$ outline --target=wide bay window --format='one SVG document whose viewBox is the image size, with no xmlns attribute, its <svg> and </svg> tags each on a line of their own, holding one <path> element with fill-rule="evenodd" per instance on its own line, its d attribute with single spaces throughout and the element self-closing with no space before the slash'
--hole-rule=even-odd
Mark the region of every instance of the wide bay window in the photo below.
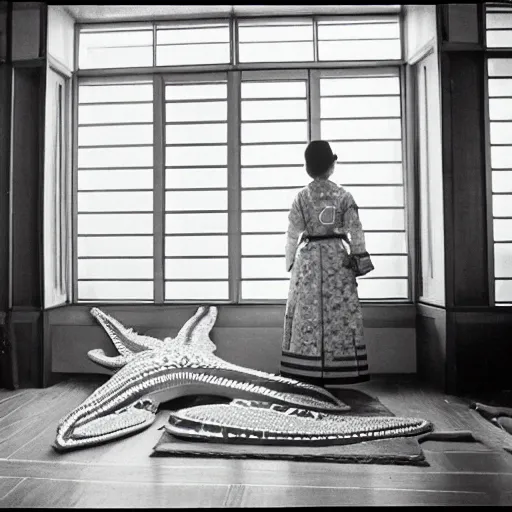
<svg viewBox="0 0 512 512">
<path fill-rule="evenodd" d="M 358 281 L 361 300 L 398 302 L 410 300 L 410 261 L 404 186 L 400 25 L 397 15 L 378 15 L 331 18 L 234 20 L 80 26 L 77 83 L 75 189 L 74 300 L 78 302 L 283 302 L 287 297 L 289 274 L 285 271 L 284 248 L 288 210 L 296 193 L 309 182 L 302 161 L 308 140 L 323 138 L 330 141 L 339 158 L 333 180 L 349 189 L 357 201 L 376 270 Z"/>
</svg>

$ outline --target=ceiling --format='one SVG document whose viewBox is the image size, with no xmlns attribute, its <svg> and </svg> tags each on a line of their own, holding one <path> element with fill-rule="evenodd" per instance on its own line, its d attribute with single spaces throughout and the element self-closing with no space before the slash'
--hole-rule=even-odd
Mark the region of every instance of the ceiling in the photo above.
<svg viewBox="0 0 512 512">
<path fill-rule="evenodd" d="M 76 21 L 81 23 L 94 22 L 109 22 L 147 20 L 224 17 L 232 14 L 242 17 L 246 16 L 305 15 L 333 15 L 352 14 L 395 13 L 400 11 L 401 5 L 265 5 L 132 5 L 62 5 Z"/>
</svg>

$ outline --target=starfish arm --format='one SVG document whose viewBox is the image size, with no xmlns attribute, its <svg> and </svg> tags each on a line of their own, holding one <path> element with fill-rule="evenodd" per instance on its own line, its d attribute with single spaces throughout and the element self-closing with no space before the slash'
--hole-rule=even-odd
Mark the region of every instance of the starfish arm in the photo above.
<svg viewBox="0 0 512 512">
<path fill-rule="evenodd" d="M 127 328 L 121 324 L 118 320 L 105 313 L 98 308 L 92 308 L 90 312 L 105 330 L 121 355 L 127 356 L 138 352 L 160 348 L 163 346 L 162 340 L 152 337 L 138 334 L 133 329 Z"/>
<path fill-rule="evenodd" d="M 56 450 L 61 451 L 73 449 L 100 444 L 136 433 L 150 426 L 155 421 L 158 405 L 150 400 L 138 400 L 132 405 L 110 414 L 100 417 L 80 426 L 71 429 L 65 428 L 65 425 L 58 428 L 57 435 L 53 446 Z"/>
<path fill-rule="evenodd" d="M 97 364 L 103 367 L 111 370 L 120 368 L 126 365 L 130 360 L 132 356 L 124 356 L 122 355 L 113 357 L 105 355 L 103 349 L 96 349 L 90 350 L 87 354 L 90 359 Z"/>
<path fill-rule="evenodd" d="M 316 412 L 304 409 L 279 406 L 265 402 L 253 402 L 241 400 L 235 400 L 228 404 L 215 404 L 196 406 L 172 412 L 168 422 L 165 426 L 165 430 L 176 437 L 190 440 L 228 442 L 237 442 L 247 444 L 259 444 L 304 445 L 309 446 L 347 444 L 394 437 L 418 435 L 432 430 L 432 424 L 426 420 L 415 418 L 350 416 Z"/>
</svg>

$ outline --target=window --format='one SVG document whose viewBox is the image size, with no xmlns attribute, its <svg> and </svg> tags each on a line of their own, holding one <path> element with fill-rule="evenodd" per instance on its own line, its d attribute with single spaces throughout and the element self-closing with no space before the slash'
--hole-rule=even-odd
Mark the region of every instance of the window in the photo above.
<svg viewBox="0 0 512 512">
<path fill-rule="evenodd" d="M 223 78 L 216 80 L 212 77 L 204 76 L 203 81 L 191 79 L 181 82 L 166 82 L 165 90 L 165 300 L 229 300 L 229 294 L 227 167 L 227 106 L 227 78 L 225 73 Z"/>
<path fill-rule="evenodd" d="M 286 299 L 288 292 L 288 274 L 285 269 L 284 250 L 284 236 L 288 225 L 287 221 L 288 211 L 295 195 L 308 181 L 303 168 L 303 152 L 308 139 L 308 124 L 307 72 L 279 74 L 275 73 L 243 72 L 241 87 L 241 159 L 240 163 L 241 183 L 241 300 L 276 299 Z"/>
<path fill-rule="evenodd" d="M 402 160 L 402 142 L 400 81 L 397 69 L 383 70 L 322 70 L 319 74 L 320 106 L 320 126 L 321 138 L 328 140 L 332 143 L 333 150 L 338 156 L 337 170 L 333 176 L 333 181 L 344 184 L 353 195 L 359 207 L 360 218 L 364 228 L 367 247 L 375 267 L 374 271 L 359 280 L 359 293 L 361 297 L 374 300 L 391 299 L 405 299 L 409 296 L 408 283 L 408 264 Z"/>
<path fill-rule="evenodd" d="M 153 300 L 153 84 L 147 81 L 88 81 L 80 82 L 78 102 L 77 221 L 77 293 L 80 300 L 88 301 Z"/>
<path fill-rule="evenodd" d="M 75 255 L 75 301 L 92 302 L 285 301 L 288 291 L 289 274 L 285 270 L 284 249 L 288 212 L 295 194 L 310 181 L 303 167 L 303 156 L 308 140 L 321 137 L 330 141 L 339 156 L 339 169 L 333 179 L 347 187 L 356 199 L 376 270 L 360 281 L 360 296 L 362 300 L 403 301 L 409 298 L 408 244 L 406 231 L 402 157 L 401 90 L 398 66 L 349 69 L 333 66 L 334 59 L 361 60 L 399 60 L 399 17 L 387 16 L 357 16 L 332 19 L 265 19 L 142 24 L 84 27 L 80 33 L 78 106 Z M 122 75 L 107 68 L 131 68 Z M 310 70 L 304 62 L 319 62 L 318 67 Z M 296 69 L 275 69 L 296 62 Z M 330 61 L 328 69 L 322 69 L 321 60 Z"/>
<path fill-rule="evenodd" d="M 512 305 L 512 299 L 512 91 L 512 59 L 493 59 L 488 59 L 488 91 L 490 158 L 492 193 L 492 203 L 494 255 L 495 305 Z"/>
<path fill-rule="evenodd" d="M 494 301 L 497 306 L 512 306 L 512 59 L 497 57 L 488 49 L 487 69 L 488 79 L 487 85 L 488 93 L 488 115 L 489 119 L 488 148 L 489 153 L 487 160 L 489 164 L 491 203 L 490 208 L 493 251 L 493 271 L 491 276 L 494 280 Z M 512 49 L 512 7 L 486 5 L 486 42 L 488 48 Z"/>
</svg>

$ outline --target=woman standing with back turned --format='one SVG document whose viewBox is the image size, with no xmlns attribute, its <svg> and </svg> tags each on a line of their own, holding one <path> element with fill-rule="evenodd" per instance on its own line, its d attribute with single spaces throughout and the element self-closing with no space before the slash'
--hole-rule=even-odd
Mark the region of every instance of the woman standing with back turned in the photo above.
<svg viewBox="0 0 512 512">
<path fill-rule="evenodd" d="M 293 202 L 289 215 L 286 249 L 286 265 L 291 274 L 289 293 L 286 309 L 281 364 L 281 375 L 323 386 L 335 387 L 369 380 L 366 350 L 363 340 L 363 319 L 357 291 L 356 277 L 367 273 L 374 269 L 369 255 L 366 251 L 364 233 L 359 218 L 357 205 L 349 192 L 329 180 L 334 170 L 337 158 L 326 141 L 318 140 L 309 143 L 305 153 L 306 172 L 314 180 L 298 193 Z"/>
</svg>

